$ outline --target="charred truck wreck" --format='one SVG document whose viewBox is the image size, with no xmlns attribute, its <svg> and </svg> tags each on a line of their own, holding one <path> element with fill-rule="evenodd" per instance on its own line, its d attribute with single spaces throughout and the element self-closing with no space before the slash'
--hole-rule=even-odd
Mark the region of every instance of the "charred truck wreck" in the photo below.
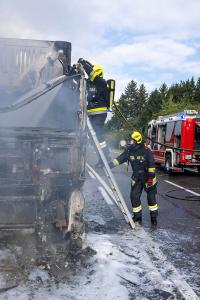
<svg viewBox="0 0 200 300">
<path fill-rule="evenodd" d="M 0 60 L 0 234 L 15 232 L 30 228 L 37 237 L 36 239 L 39 245 L 48 249 L 57 242 L 65 241 L 69 245 L 81 246 L 84 232 L 83 215 L 84 201 L 80 189 L 83 182 L 85 166 L 86 130 L 85 85 L 85 79 L 81 74 L 69 75 L 71 60 L 71 44 L 67 42 L 61 42 L 9 39 L 0 39 L 1 55 Z"/>
</svg>

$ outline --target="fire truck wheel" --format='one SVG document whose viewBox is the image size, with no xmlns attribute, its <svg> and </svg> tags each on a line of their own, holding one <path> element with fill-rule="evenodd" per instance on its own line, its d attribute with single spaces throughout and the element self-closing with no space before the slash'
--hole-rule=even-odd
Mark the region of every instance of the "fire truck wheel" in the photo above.
<svg viewBox="0 0 200 300">
<path fill-rule="evenodd" d="M 165 169 L 168 174 L 170 174 L 172 171 L 171 167 L 172 165 L 171 159 L 171 155 L 167 155 L 165 161 Z"/>
</svg>

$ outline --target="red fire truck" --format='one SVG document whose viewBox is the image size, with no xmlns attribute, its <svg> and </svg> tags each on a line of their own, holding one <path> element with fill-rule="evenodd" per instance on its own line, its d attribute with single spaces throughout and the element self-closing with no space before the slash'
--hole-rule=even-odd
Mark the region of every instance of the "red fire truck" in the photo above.
<svg viewBox="0 0 200 300">
<path fill-rule="evenodd" d="M 169 173 L 173 171 L 184 171 L 184 168 L 196 168 L 200 174 L 200 115 L 197 111 L 193 110 L 184 110 L 186 111 L 175 114 L 166 116 L 160 116 L 157 120 L 153 120 L 148 123 L 148 135 L 147 144 L 153 152 L 155 160 L 155 162 L 165 167 L 166 171 Z"/>
</svg>

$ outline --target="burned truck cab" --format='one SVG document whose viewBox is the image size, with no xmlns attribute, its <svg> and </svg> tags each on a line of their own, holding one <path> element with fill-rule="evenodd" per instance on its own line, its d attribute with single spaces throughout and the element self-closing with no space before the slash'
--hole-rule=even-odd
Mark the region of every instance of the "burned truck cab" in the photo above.
<svg viewBox="0 0 200 300">
<path fill-rule="evenodd" d="M 86 125 L 85 79 L 80 73 L 72 76 L 68 73 L 71 67 L 71 46 L 69 42 L 55 41 L 44 41 L 9 39 L 0 39 L 0 48 L 2 54 L 0 58 L 0 231 L 5 230 L 31 228 L 37 232 L 41 232 L 41 228 L 45 230 L 45 226 L 59 231 L 64 236 L 68 234 L 79 236 L 83 233 L 82 218 L 84 203 L 80 188 L 83 183 L 85 167 Z"/>
</svg>

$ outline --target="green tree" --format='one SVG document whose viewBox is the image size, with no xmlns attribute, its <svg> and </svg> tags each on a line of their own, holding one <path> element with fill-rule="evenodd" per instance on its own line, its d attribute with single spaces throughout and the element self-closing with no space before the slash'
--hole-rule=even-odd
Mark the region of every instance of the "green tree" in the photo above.
<svg viewBox="0 0 200 300">
<path fill-rule="evenodd" d="M 164 102 L 167 97 L 168 92 L 168 88 L 166 84 L 164 82 L 159 89 L 159 91 L 161 95 L 160 95 L 162 100 L 163 100 Z"/>
<path fill-rule="evenodd" d="M 127 115 L 126 114 L 127 119 L 133 118 L 133 117 L 137 116 L 139 108 L 138 107 L 138 90 L 137 83 L 133 80 L 129 83 L 128 84 L 126 88 L 125 87 L 125 92 L 124 97 L 125 95 L 125 100 L 128 106 L 128 110 Z"/>
<path fill-rule="evenodd" d="M 135 129 L 145 132 L 148 122 L 152 119 L 156 118 L 160 115 L 166 115 L 180 112 L 186 109 L 194 109 L 200 112 L 200 77 L 195 84 L 194 77 L 185 81 L 181 81 L 168 87 L 164 82 L 159 88 L 154 90 L 148 95 L 147 91 L 143 83 L 138 87 L 136 82 L 132 80 L 127 86 L 124 93 L 121 96 L 118 103 L 118 107 L 130 124 L 128 126 L 120 116 L 115 108 L 112 119 L 108 123 L 108 128 L 115 130 L 121 130 L 125 132 Z"/>
<path fill-rule="evenodd" d="M 138 96 L 137 111 L 137 115 L 143 113 L 143 111 L 147 103 L 148 99 L 148 94 L 146 89 L 144 85 L 145 84 L 141 84 L 139 88 Z"/>
<path fill-rule="evenodd" d="M 198 111 L 200 108 L 200 104 L 194 103 L 189 103 L 186 98 L 183 101 L 179 102 L 175 102 L 173 99 L 173 97 L 169 97 L 167 101 L 163 103 L 161 108 L 159 112 L 155 114 L 154 113 L 154 118 L 156 118 L 160 115 L 164 115 L 163 116 L 172 114 L 182 112 L 185 110 L 189 109 L 193 109 Z"/>
<path fill-rule="evenodd" d="M 194 102 L 196 103 L 200 103 L 200 78 L 198 78 L 198 79 L 195 86 L 194 98 Z"/>
<path fill-rule="evenodd" d="M 136 82 L 132 80 L 127 86 L 125 89 L 125 93 L 123 93 L 119 99 L 120 100 L 116 103 L 118 110 L 115 107 L 113 110 L 113 116 L 111 120 L 107 123 L 107 128 L 112 130 L 127 129 L 127 124 L 124 123 L 124 121 L 119 114 L 118 109 L 128 121 L 130 121 L 139 113 L 138 102 L 138 95 L 139 91 L 138 90 L 137 84 Z"/>
<path fill-rule="evenodd" d="M 194 99 L 195 91 L 196 88 L 194 79 L 193 77 L 190 81 L 189 79 L 186 81 L 180 81 L 180 83 L 177 83 L 171 86 L 168 91 L 168 96 L 171 96 L 172 94 L 174 102 L 181 102 L 183 101 L 187 103 L 193 103 Z"/>
</svg>

